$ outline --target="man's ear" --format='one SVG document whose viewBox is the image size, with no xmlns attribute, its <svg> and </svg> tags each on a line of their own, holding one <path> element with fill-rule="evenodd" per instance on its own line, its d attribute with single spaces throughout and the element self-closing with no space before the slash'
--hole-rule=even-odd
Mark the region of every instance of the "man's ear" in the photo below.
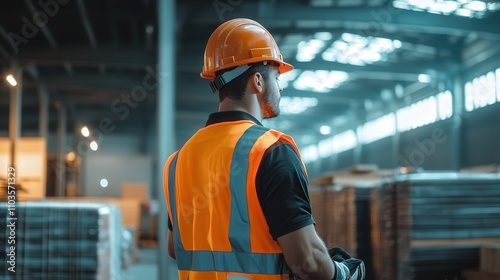
<svg viewBox="0 0 500 280">
<path fill-rule="evenodd" d="M 263 92 L 265 87 L 264 82 L 264 80 L 262 74 L 258 72 L 256 72 L 250 77 L 249 84 L 254 92 L 259 93 Z"/>
</svg>

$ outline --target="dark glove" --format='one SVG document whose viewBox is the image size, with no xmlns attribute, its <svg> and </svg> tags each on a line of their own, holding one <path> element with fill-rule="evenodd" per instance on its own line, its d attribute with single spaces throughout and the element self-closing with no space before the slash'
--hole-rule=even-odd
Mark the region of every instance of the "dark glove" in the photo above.
<svg viewBox="0 0 500 280">
<path fill-rule="evenodd" d="M 328 250 L 330 256 L 334 262 L 334 264 L 336 267 L 336 275 L 333 280 L 342 280 L 346 279 L 359 280 L 363 280 L 366 274 L 365 270 L 365 266 L 363 261 L 359 259 L 353 258 L 341 247 L 334 247 Z M 345 272 L 346 268 L 349 272 L 349 278 L 346 277 Z"/>
<path fill-rule="evenodd" d="M 333 260 L 341 262 L 352 257 L 342 248 L 340 247 L 333 247 L 327 250 L 330 256 Z M 334 259 L 337 258 L 338 260 Z"/>
</svg>

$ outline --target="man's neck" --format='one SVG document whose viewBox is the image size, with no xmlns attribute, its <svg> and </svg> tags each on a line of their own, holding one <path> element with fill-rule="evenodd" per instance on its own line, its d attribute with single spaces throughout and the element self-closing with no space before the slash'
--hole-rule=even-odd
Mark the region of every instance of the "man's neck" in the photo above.
<svg viewBox="0 0 500 280">
<path fill-rule="evenodd" d="M 258 103 L 252 102 L 245 102 L 245 100 L 239 101 L 232 100 L 228 98 L 224 99 L 219 105 L 219 109 L 218 110 L 219 112 L 228 111 L 242 111 L 247 113 L 251 115 L 256 118 L 259 122 L 262 122 L 263 116 L 262 117 L 262 112 Z"/>
</svg>

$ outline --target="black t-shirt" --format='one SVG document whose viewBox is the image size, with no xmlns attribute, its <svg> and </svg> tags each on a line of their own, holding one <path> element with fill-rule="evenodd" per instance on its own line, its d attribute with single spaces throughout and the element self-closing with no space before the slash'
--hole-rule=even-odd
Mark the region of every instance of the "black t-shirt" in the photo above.
<svg viewBox="0 0 500 280">
<path fill-rule="evenodd" d="M 314 223 L 311 212 L 310 200 L 308 193 L 308 180 L 301 161 L 292 145 L 279 141 L 274 144 L 265 152 L 257 173 L 256 181 L 257 195 L 268 225 L 270 233 L 274 239 Z M 241 111 L 225 111 L 211 114 L 206 124 L 207 126 L 215 123 L 242 120 L 250 120 L 258 125 L 262 125 L 259 121 L 249 114 Z M 168 225 L 169 229 L 172 230 L 172 225 L 169 218 Z"/>
</svg>

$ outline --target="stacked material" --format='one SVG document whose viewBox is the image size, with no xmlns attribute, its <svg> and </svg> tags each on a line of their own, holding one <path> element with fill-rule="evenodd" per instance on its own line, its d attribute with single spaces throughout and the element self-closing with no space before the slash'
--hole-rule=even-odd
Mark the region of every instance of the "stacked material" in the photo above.
<svg viewBox="0 0 500 280">
<path fill-rule="evenodd" d="M 316 223 L 315 228 L 319 236 L 326 242 L 327 242 L 326 238 L 327 234 L 326 229 L 327 231 L 327 222 L 325 213 L 326 211 L 326 201 L 325 196 L 326 194 L 324 188 L 320 187 L 314 187 L 309 187 L 309 196 L 311 204 L 312 212 L 313 217 Z"/>
<path fill-rule="evenodd" d="M 480 267 L 481 271 L 483 271 L 498 274 L 499 280 L 500 278 L 500 242 L 499 244 L 495 244 L 487 245 L 482 247 L 480 253 Z"/>
<path fill-rule="evenodd" d="M 481 247 L 480 252 L 480 270 L 467 270 L 463 272 L 463 276 L 468 280 L 496 280 L 500 279 L 500 243 L 497 244 L 485 245 Z"/>
<path fill-rule="evenodd" d="M 96 203 L 40 202 L 29 202 L 25 203 L 17 203 L 15 209 L 17 217 L 15 233 L 16 237 L 16 269 L 15 274 L 7 270 L 9 265 L 5 260 L 1 260 L 0 270 L 4 280 L 31 279 L 66 279 L 99 280 L 120 279 L 121 268 L 120 253 L 120 235 L 122 231 L 120 211 L 116 206 Z M 1 249 L 6 251 L 10 248 L 4 242 L 10 233 L 6 230 L 0 231 Z M 7 206 L 4 202 L 0 207 L 0 217 L 7 217 Z"/>
<path fill-rule="evenodd" d="M 436 280 L 459 278 L 463 269 L 478 269 L 479 249 L 481 245 L 500 241 L 500 176 L 490 174 L 426 173 L 396 176 L 391 182 L 385 184 L 379 192 L 379 213 L 372 213 L 379 216 L 380 253 L 381 257 L 375 267 L 382 267 L 382 279 L 395 280 L 417 279 Z"/>
<path fill-rule="evenodd" d="M 365 262 L 368 278 L 373 280 L 372 251 L 372 246 L 371 230 L 372 230 L 370 210 L 370 192 L 373 188 L 381 185 L 381 180 L 388 175 L 387 171 L 370 169 L 361 171 L 355 170 L 333 173 L 312 182 L 312 184 L 319 186 L 310 188 L 311 203 L 313 208 L 313 214 L 317 224 L 316 228 L 328 247 L 337 246 L 343 247 L 346 250 L 354 257 L 360 258 Z"/>
<path fill-rule="evenodd" d="M 396 246 L 395 242 L 396 238 L 396 232 L 394 224 L 395 220 L 395 187 L 391 184 L 385 184 L 381 187 L 372 189 L 370 197 L 370 210 L 371 230 L 372 252 L 374 279 L 380 280 L 395 279 L 397 263 L 396 256 Z"/>
</svg>

